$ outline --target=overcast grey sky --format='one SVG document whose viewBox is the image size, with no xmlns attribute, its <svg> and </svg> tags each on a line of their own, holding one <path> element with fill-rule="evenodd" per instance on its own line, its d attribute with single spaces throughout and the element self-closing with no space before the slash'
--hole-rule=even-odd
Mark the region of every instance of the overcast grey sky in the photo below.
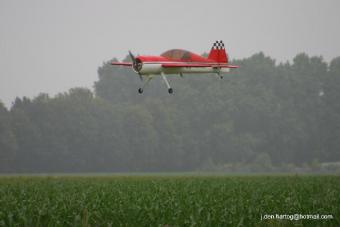
<svg viewBox="0 0 340 227">
<path fill-rule="evenodd" d="M 18 96 L 34 97 L 41 92 L 46 92 L 52 95 L 76 86 L 92 87 L 93 83 L 97 78 L 97 67 L 113 57 L 124 58 L 129 49 L 136 53 L 157 55 L 170 48 L 183 48 L 199 53 L 208 51 L 215 40 L 222 39 L 226 45 L 228 52 L 232 58 L 244 58 L 260 51 L 280 61 L 291 60 L 298 52 L 305 52 L 310 55 L 322 55 L 328 61 L 340 54 L 340 0 L 235 0 L 231 1 L 215 0 L 204 1 L 196 0 L 142 0 L 136 1 L 94 0 L 0 0 L 0 99 L 8 106 Z"/>
</svg>

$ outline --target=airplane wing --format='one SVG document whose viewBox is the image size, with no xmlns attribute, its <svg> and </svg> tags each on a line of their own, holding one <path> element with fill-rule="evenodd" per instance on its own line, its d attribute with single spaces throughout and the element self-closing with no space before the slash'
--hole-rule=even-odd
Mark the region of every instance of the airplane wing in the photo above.
<svg viewBox="0 0 340 227">
<path fill-rule="evenodd" d="M 111 62 L 112 65 L 127 66 L 132 66 L 132 63 L 126 62 Z"/>
<path fill-rule="evenodd" d="M 224 65 L 226 66 L 221 66 L 221 68 L 239 68 L 239 66 L 235 65 Z"/>
<path fill-rule="evenodd" d="M 204 67 L 221 68 L 238 68 L 240 67 L 235 65 L 221 64 L 213 64 L 195 63 L 163 63 L 161 66 L 164 68 L 168 68 L 185 67 Z"/>
</svg>

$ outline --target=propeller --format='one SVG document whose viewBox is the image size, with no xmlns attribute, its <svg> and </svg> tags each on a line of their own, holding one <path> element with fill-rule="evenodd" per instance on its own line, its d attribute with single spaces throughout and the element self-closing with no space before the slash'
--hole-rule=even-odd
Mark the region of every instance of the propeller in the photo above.
<svg viewBox="0 0 340 227">
<path fill-rule="evenodd" d="M 142 63 L 137 61 L 137 60 L 134 55 L 133 55 L 131 51 L 129 51 L 129 56 L 131 57 L 133 65 L 132 65 L 134 70 L 138 73 L 140 80 L 143 81 L 143 78 L 139 71 L 140 71 L 141 67 L 142 67 Z"/>
</svg>

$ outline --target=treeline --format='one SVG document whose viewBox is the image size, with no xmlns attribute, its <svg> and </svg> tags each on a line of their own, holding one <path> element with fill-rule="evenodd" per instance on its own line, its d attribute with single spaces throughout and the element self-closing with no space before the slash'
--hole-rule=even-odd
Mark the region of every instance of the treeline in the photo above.
<svg viewBox="0 0 340 227">
<path fill-rule="evenodd" d="M 0 172 L 96 172 L 119 171 L 187 171 L 203 169 L 213 165 L 246 165 L 250 163 L 279 166 L 289 164 L 297 166 L 307 163 L 340 161 L 340 57 L 334 59 L 328 64 L 320 57 L 310 57 L 305 54 L 298 54 L 291 63 L 276 64 L 274 60 L 260 52 L 249 58 L 233 61 L 241 67 L 228 75 L 222 80 L 213 75 L 186 75 L 182 78 L 175 76 L 168 76 L 175 93 L 169 96 L 165 85 L 159 77 L 152 80 L 141 96 L 136 90 L 142 85 L 138 77 L 129 69 L 111 66 L 108 61 L 98 68 L 99 80 L 94 83 L 94 92 L 85 88 L 75 88 L 50 98 L 47 94 L 41 94 L 33 99 L 25 98 L 16 98 L 9 110 L 0 103 Z"/>
</svg>

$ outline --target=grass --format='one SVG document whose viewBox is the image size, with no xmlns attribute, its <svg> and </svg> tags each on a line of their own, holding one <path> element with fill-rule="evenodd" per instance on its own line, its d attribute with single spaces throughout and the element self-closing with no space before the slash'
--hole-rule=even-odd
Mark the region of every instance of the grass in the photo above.
<svg viewBox="0 0 340 227">
<path fill-rule="evenodd" d="M 340 226 L 340 176 L 195 176 L 191 175 L 185 176 L 167 176 L 153 175 L 142 176 L 109 176 L 6 176 L 0 177 L 0 226 L 285 226 L 289 225 L 302 226 Z M 335 218 L 326 220 L 260 220 L 264 214 L 297 214 L 331 214 Z"/>
</svg>

